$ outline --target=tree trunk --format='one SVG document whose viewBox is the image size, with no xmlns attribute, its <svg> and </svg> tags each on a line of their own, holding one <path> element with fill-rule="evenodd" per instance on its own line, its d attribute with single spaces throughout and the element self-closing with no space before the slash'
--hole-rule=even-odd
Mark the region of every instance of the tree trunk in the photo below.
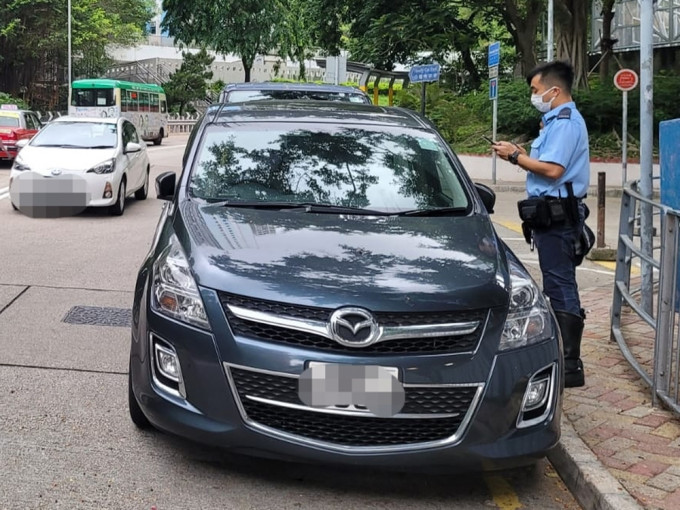
<svg viewBox="0 0 680 510">
<path fill-rule="evenodd" d="M 472 58 L 471 53 L 469 48 L 461 49 L 461 56 L 462 56 L 464 65 L 469 77 L 469 86 L 471 90 L 475 90 L 479 88 L 481 84 L 481 80 L 476 64 Z"/>
<path fill-rule="evenodd" d="M 556 27 L 555 31 L 557 44 L 556 55 L 559 60 L 568 60 L 574 68 L 574 88 L 588 89 L 587 75 L 588 71 L 588 10 L 591 3 L 587 0 L 561 0 L 561 2 L 555 5 L 555 11 Z"/>
<path fill-rule="evenodd" d="M 242 57 L 242 63 L 243 65 L 245 78 L 244 79 L 245 82 L 250 82 L 251 70 L 251 69 L 254 59 L 249 59 L 245 57 Z"/>
<path fill-rule="evenodd" d="M 608 79 L 609 75 L 609 68 L 614 42 L 611 38 L 611 26 L 614 16 L 613 5 L 614 7 L 615 0 L 604 0 L 602 10 L 603 21 L 601 38 L 600 43 L 600 47 L 602 54 L 602 59 L 600 65 L 599 72 L 601 83 L 605 83 Z"/>
<path fill-rule="evenodd" d="M 503 6 L 506 16 L 504 16 L 505 22 L 508 29 L 513 38 L 514 43 L 520 58 L 519 65 L 517 69 L 517 73 L 524 76 L 537 65 L 537 59 L 535 50 L 537 29 L 539 20 L 545 8 L 543 0 L 527 0 L 526 5 L 526 12 L 522 12 L 519 0 L 503 0 Z"/>
</svg>

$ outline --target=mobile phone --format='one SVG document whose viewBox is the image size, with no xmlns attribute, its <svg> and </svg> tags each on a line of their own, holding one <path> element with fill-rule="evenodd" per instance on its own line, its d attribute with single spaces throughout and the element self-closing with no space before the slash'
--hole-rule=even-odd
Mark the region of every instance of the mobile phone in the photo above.
<svg viewBox="0 0 680 510">
<path fill-rule="evenodd" d="M 481 135 L 484 140 L 488 141 L 492 145 L 496 143 L 493 139 L 485 135 Z"/>
</svg>

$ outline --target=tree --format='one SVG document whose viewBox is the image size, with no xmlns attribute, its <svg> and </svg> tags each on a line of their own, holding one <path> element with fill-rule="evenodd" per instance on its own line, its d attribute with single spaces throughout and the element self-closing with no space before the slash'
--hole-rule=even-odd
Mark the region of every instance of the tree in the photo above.
<svg viewBox="0 0 680 510">
<path fill-rule="evenodd" d="M 196 100 L 206 100 L 208 86 L 207 82 L 213 78 L 213 72 L 209 69 L 215 57 L 210 56 L 205 49 L 201 49 L 198 53 L 182 52 L 183 62 L 179 69 L 175 72 L 170 74 L 169 81 L 163 84 L 170 105 L 178 105 L 180 114 L 184 113 L 185 106 L 190 102 Z"/>
<path fill-rule="evenodd" d="M 163 8 L 166 12 L 163 24 L 170 34 L 183 44 L 188 45 L 195 44 L 208 47 L 223 55 L 234 53 L 240 57 L 245 71 L 245 81 L 249 83 L 251 69 L 257 55 L 264 55 L 274 48 L 276 40 L 275 27 L 279 24 L 282 14 L 275 0 L 204 0 L 200 2 L 188 2 L 184 0 L 163 0 Z"/>
<path fill-rule="evenodd" d="M 63 0 L 3 0 L 0 5 L 0 89 L 16 95 L 22 87 L 26 87 L 26 101 L 42 108 L 57 107 L 65 98 L 66 72 L 68 56 L 67 3 Z M 153 15 L 154 0 L 72 0 L 72 48 L 74 77 L 83 76 L 92 77 L 102 73 L 107 64 L 106 49 L 109 45 L 129 45 L 138 41 L 144 33 L 144 26 Z"/>
<path fill-rule="evenodd" d="M 305 60 L 311 57 L 308 51 L 312 44 L 310 29 L 310 18 L 312 14 L 307 0 L 278 0 L 278 4 L 281 15 L 281 20 L 277 25 L 275 31 L 275 37 L 278 43 L 278 50 L 279 56 L 299 62 L 299 68 L 298 79 L 302 81 L 306 80 L 306 71 Z"/>
<path fill-rule="evenodd" d="M 555 29 L 556 41 L 556 55 L 558 59 L 570 61 L 574 68 L 574 87 L 579 88 L 588 88 L 588 82 L 587 78 L 588 70 L 588 14 L 591 2 L 587 0 L 562 0 L 555 4 L 555 14 L 556 25 Z"/>
<path fill-rule="evenodd" d="M 614 16 L 614 11 L 613 9 L 615 0 L 603 0 L 601 13 L 603 18 L 602 23 L 602 31 L 600 39 L 600 47 L 602 54 L 602 59 L 599 70 L 601 83 L 605 83 L 609 75 L 609 64 L 611 59 L 613 47 L 615 42 L 611 37 L 611 27 Z"/>
</svg>

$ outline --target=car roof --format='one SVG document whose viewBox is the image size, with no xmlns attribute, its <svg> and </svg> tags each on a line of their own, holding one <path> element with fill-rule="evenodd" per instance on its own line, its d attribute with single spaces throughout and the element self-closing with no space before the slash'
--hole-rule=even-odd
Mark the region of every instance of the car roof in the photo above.
<svg viewBox="0 0 680 510">
<path fill-rule="evenodd" d="M 80 122 L 103 123 L 116 124 L 122 117 L 89 117 L 67 116 L 62 116 L 53 120 L 52 123 L 65 122 Z"/>
<path fill-rule="evenodd" d="M 243 103 L 227 103 L 211 105 L 206 114 L 208 121 L 212 123 L 237 122 L 293 122 L 378 125 L 432 130 L 432 127 L 410 110 L 400 108 L 375 106 L 367 104 L 344 102 L 312 101 L 259 101 Z"/>
<path fill-rule="evenodd" d="M 234 90 L 281 90 L 304 91 L 328 92 L 349 93 L 355 93 L 359 95 L 365 95 L 365 93 L 359 89 L 350 86 L 326 84 L 310 83 L 265 82 L 248 82 L 244 83 L 235 83 L 227 84 L 222 91 L 228 92 Z"/>
</svg>

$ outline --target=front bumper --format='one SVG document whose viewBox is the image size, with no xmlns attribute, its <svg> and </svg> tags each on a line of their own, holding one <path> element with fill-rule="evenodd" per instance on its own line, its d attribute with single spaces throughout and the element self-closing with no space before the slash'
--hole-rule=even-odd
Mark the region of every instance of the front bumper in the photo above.
<svg viewBox="0 0 680 510">
<path fill-rule="evenodd" d="M 444 471 L 501 469 L 531 463 L 542 457 L 558 443 L 562 389 L 561 360 L 557 341 L 549 341 L 520 350 L 490 356 L 488 371 L 477 360 L 485 355 L 482 348 L 473 356 L 397 356 L 363 359 L 358 362 L 401 367 L 406 390 L 410 386 L 477 387 L 469 407 L 461 406 L 461 416 L 448 424 L 451 431 L 433 440 L 427 424 L 411 422 L 402 430 L 390 423 L 400 418 L 353 418 L 362 421 L 358 426 L 347 420 L 318 419 L 315 411 L 292 409 L 274 413 L 259 401 L 256 406 L 240 390 L 234 378 L 234 370 L 251 373 L 266 373 L 281 380 L 299 375 L 309 360 L 342 363 L 357 362 L 355 357 L 323 353 L 233 337 L 215 292 L 203 289 L 201 293 L 215 333 L 205 332 L 158 315 L 149 309 L 145 288 L 138 290 L 135 302 L 130 367 L 134 394 L 148 419 L 157 428 L 199 442 L 252 455 L 306 462 L 370 466 L 387 468 Z M 553 367 L 552 389 L 544 418 L 526 427 L 519 426 L 523 398 L 530 378 L 547 367 Z M 151 345 L 153 337 L 172 346 L 180 362 L 182 374 L 182 391 L 169 391 L 154 375 Z M 389 434 L 405 434 L 405 429 L 426 430 L 426 440 L 400 444 L 389 444 Z M 283 385 L 269 380 L 264 386 L 285 392 Z M 359 435 L 366 444 L 356 445 Z M 381 444 L 371 444 L 371 437 Z"/>
</svg>

